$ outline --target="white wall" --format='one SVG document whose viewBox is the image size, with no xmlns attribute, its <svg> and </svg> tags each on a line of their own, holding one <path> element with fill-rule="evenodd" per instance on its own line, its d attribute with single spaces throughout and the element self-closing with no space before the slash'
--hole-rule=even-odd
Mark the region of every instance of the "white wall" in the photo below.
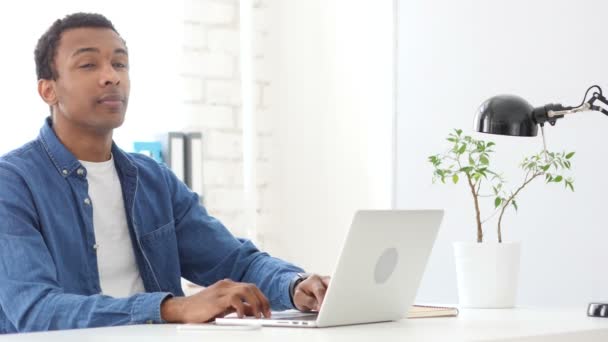
<svg viewBox="0 0 608 342">
<path fill-rule="evenodd" d="M 274 168 L 278 194 L 274 203 L 279 214 L 275 226 L 264 233 L 265 248 L 272 253 L 302 265 L 313 272 L 328 273 L 332 272 L 343 238 L 357 208 L 390 208 L 391 192 L 393 94 L 393 1 L 297 0 L 272 2 L 274 9 L 270 15 L 273 20 L 269 31 L 274 35 L 269 43 L 275 48 L 272 76 L 275 91 L 272 97 L 275 139 L 274 152 L 278 164 Z"/>
<path fill-rule="evenodd" d="M 472 200 L 464 185 L 431 185 L 432 168 L 425 158 L 448 148 L 444 139 L 451 128 L 461 128 L 471 134 L 475 109 L 488 97 L 502 93 L 519 94 L 536 106 L 558 101 L 566 105 L 579 104 L 588 86 L 598 83 L 608 91 L 608 48 L 603 42 L 608 3 L 602 1 L 534 0 L 417 0 L 399 2 L 397 165 L 397 207 L 404 208 L 440 207 L 447 209 L 445 219 L 418 296 L 420 301 L 457 302 L 452 241 L 475 240 Z M 564 191 L 562 186 L 547 185 L 539 181 L 520 195 L 518 215 L 511 211 L 505 219 L 504 238 L 508 241 L 523 241 L 519 305 L 578 305 L 582 311 L 589 300 L 608 300 L 608 274 L 602 268 L 608 256 L 605 198 L 608 183 L 603 170 L 608 166 L 603 147 L 607 141 L 608 119 L 599 113 L 586 113 L 567 118 L 546 129 L 550 150 L 576 150 L 574 161 L 575 193 Z M 498 143 L 495 164 L 513 184 L 522 178 L 516 165 L 524 156 L 540 150 L 541 138 L 512 138 L 486 135 L 481 137 Z M 495 240 L 495 221 L 486 230 L 487 240 Z"/>
</svg>

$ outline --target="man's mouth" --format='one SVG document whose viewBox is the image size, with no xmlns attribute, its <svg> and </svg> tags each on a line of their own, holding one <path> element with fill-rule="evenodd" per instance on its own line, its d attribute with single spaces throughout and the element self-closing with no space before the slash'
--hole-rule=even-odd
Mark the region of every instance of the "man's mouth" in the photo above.
<svg viewBox="0 0 608 342">
<path fill-rule="evenodd" d="M 100 97 L 97 101 L 97 103 L 105 105 L 112 107 L 115 107 L 123 105 L 125 101 L 125 97 L 119 94 L 105 94 Z"/>
</svg>

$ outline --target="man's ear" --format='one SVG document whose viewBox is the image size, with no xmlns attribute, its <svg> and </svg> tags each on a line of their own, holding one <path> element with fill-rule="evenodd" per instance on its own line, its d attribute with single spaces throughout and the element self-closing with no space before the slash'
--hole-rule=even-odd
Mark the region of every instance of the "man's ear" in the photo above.
<svg viewBox="0 0 608 342">
<path fill-rule="evenodd" d="M 40 96 L 44 102 L 51 106 L 55 105 L 57 102 L 57 98 L 55 88 L 55 80 L 39 79 L 38 82 L 38 92 Z"/>
</svg>

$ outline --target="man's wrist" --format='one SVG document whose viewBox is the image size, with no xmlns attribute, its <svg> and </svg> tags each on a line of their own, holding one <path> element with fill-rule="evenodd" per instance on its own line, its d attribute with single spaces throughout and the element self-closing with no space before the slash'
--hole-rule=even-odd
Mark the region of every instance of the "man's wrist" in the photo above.
<svg viewBox="0 0 608 342">
<path fill-rule="evenodd" d="M 169 323 L 179 323 L 183 320 L 181 316 L 183 304 L 183 298 L 171 297 L 167 297 L 161 304 L 161 318 L 165 321 Z"/>
<path fill-rule="evenodd" d="M 297 274 L 291 281 L 289 285 L 289 293 L 291 301 L 292 306 L 297 309 L 294 299 L 295 291 L 298 285 L 303 281 L 307 279 L 310 275 L 311 274 L 305 273 L 297 273 Z"/>
</svg>

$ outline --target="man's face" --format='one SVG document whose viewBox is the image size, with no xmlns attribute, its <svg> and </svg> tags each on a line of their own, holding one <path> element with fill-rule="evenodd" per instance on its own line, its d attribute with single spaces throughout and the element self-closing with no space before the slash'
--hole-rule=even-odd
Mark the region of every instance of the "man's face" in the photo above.
<svg viewBox="0 0 608 342">
<path fill-rule="evenodd" d="M 54 59 L 54 65 L 58 78 L 54 81 L 55 103 L 54 120 L 69 121 L 71 125 L 102 133 L 120 126 L 123 122 L 127 107 L 130 88 L 128 56 L 126 46 L 117 33 L 110 29 L 102 28 L 75 28 L 63 32 L 59 41 Z"/>
</svg>

